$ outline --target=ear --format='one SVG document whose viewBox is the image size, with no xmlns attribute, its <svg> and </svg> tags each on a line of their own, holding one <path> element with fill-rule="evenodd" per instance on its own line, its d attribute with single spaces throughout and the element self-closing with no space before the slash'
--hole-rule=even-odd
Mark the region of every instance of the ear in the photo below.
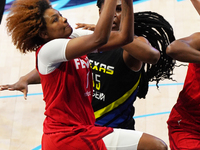
<svg viewBox="0 0 200 150">
<path fill-rule="evenodd" d="M 47 30 L 40 30 L 39 32 L 39 36 L 43 39 L 45 40 L 48 39 L 48 35 L 46 31 Z"/>
</svg>

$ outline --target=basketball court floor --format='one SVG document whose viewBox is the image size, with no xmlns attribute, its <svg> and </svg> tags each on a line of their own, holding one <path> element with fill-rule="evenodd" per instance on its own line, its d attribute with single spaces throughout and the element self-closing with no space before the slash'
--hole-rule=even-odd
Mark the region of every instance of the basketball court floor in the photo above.
<svg viewBox="0 0 200 150">
<path fill-rule="evenodd" d="M 0 91 L 0 150 L 41 150 L 41 140 L 45 105 L 42 99 L 43 99 L 41 85 L 29 85 L 29 94 L 26 101 L 24 99 L 22 93 L 17 91 Z M 166 122 L 172 107 L 175 103 L 178 95 L 182 88 L 184 80 L 186 74 L 187 66 L 183 66 L 174 68 L 174 75 L 172 76 L 175 81 L 168 80 L 160 81 L 158 90 L 154 82 L 150 83 L 149 90 L 146 99 L 137 99 L 134 105 L 136 109 L 135 117 L 136 125 L 136 129 L 156 136 L 160 138 L 169 144 L 168 139 L 167 125 Z M 176 0 L 147 0 L 134 4 L 134 12 L 145 11 L 152 11 L 161 14 L 173 27 L 176 38 L 187 36 L 195 32 L 199 31 L 200 23 L 200 18 L 189 0 L 178 1 Z M 24 75 L 33 69 L 35 65 L 34 53 L 29 53 L 25 55 L 16 50 L 11 41 L 11 39 L 7 34 L 5 27 L 5 21 L 7 14 L 4 14 L 0 29 L 0 84 L 10 84 L 16 82 L 19 78 L 19 77 Z M 73 25 L 78 22 L 87 23 L 96 23 L 98 16 L 98 10 L 95 4 L 91 4 L 80 7 L 76 7 L 60 11 L 68 20 Z M 181 64 L 177 61 L 177 65 Z"/>
</svg>

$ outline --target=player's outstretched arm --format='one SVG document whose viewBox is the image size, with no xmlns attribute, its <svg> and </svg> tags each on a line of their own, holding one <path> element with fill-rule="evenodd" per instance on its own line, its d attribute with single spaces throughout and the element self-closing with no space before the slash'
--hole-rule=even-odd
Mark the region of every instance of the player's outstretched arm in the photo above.
<svg viewBox="0 0 200 150">
<path fill-rule="evenodd" d="M 183 62 L 194 63 L 200 63 L 200 32 L 198 32 L 186 37 L 173 41 L 167 48 L 166 53 L 171 57 L 175 59 Z"/>
<path fill-rule="evenodd" d="M 33 70 L 24 76 L 20 77 L 18 81 L 16 83 L 12 84 L 10 84 L 0 85 L 0 91 L 7 90 L 13 91 L 16 90 L 21 91 L 24 95 L 25 100 L 27 98 L 28 88 L 28 84 L 39 84 L 40 82 L 40 77 L 36 69 Z"/>
</svg>

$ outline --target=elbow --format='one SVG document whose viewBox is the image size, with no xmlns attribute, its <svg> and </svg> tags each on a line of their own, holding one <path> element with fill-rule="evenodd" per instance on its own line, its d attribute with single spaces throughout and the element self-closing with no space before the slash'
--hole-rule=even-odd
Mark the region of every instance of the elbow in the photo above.
<svg viewBox="0 0 200 150">
<path fill-rule="evenodd" d="M 169 56 L 173 58 L 175 57 L 177 53 L 175 49 L 173 49 L 171 45 L 169 45 L 166 50 L 166 54 Z"/>
<path fill-rule="evenodd" d="M 156 64 L 158 61 L 160 57 L 158 57 L 152 60 L 152 64 Z"/>
<path fill-rule="evenodd" d="M 132 35 L 128 37 L 127 37 L 126 41 L 128 42 L 126 43 L 132 43 L 134 39 L 134 36 Z"/>
<path fill-rule="evenodd" d="M 151 64 L 155 64 L 159 61 L 160 57 L 160 53 L 161 52 L 157 51 L 156 52 L 151 58 Z"/>
<path fill-rule="evenodd" d="M 166 54 L 170 56 L 172 52 L 172 51 L 169 45 L 166 49 Z"/>
<path fill-rule="evenodd" d="M 103 38 L 99 40 L 100 46 L 102 46 L 106 44 L 107 44 L 107 43 L 109 39 L 110 38 Z"/>
<path fill-rule="evenodd" d="M 126 41 L 127 43 L 125 44 L 128 44 L 132 42 L 133 42 L 134 38 L 134 35 L 132 34 L 128 34 L 126 37 Z"/>
<path fill-rule="evenodd" d="M 96 44 L 97 42 L 98 47 L 100 47 L 106 44 L 107 44 L 109 38 L 107 37 L 102 37 L 104 38 L 99 38 L 94 41 Z"/>
<path fill-rule="evenodd" d="M 91 41 L 89 42 L 94 42 L 97 47 L 100 47 L 104 45 L 108 42 L 110 36 L 110 32 L 106 32 L 100 31 L 95 29 L 95 30 L 92 35 Z"/>
<path fill-rule="evenodd" d="M 123 39 L 121 40 L 123 45 L 126 45 L 133 42 L 134 38 L 134 36 L 132 35 L 126 35 L 128 36 L 124 36 L 120 39 Z"/>
<path fill-rule="evenodd" d="M 102 38 L 100 41 L 101 44 L 103 45 L 107 44 L 107 43 L 109 39 L 109 37 L 104 37 L 106 38 Z"/>
<path fill-rule="evenodd" d="M 153 48 L 151 52 L 152 53 L 149 53 L 148 57 L 147 61 L 148 59 L 147 63 L 151 64 L 155 64 L 159 61 L 160 57 L 160 52 L 157 50 L 156 50 Z"/>
</svg>

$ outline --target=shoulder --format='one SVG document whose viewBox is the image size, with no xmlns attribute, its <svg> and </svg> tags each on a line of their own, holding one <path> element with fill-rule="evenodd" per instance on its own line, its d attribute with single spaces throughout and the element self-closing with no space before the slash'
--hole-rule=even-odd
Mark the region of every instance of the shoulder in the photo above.
<svg viewBox="0 0 200 150">
<path fill-rule="evenodd" d="M 58 59 L 59 61 L 60 59 L 63 60 L 67 59 L 65 57 L 65 52 L 67 45 L 70 40 L 70 39 L 61 38 L 59 39 L 55 39 L 50 41 L 43 45 L 38 54 L 38 59 L 45 60 L 54 61 Z"/>
<path fill-rule="evenodd" d="M 53 50 L 57 50 L 63 47 L 64 46 L 66 46 L 70 39 L 60 38 L 59 39 L 55 39 L 50 41 L 43 45 L 43 46 L 40 51 L 48 51 L 48 52 L 52 50 L 53 52 Z"/>
</svg>

